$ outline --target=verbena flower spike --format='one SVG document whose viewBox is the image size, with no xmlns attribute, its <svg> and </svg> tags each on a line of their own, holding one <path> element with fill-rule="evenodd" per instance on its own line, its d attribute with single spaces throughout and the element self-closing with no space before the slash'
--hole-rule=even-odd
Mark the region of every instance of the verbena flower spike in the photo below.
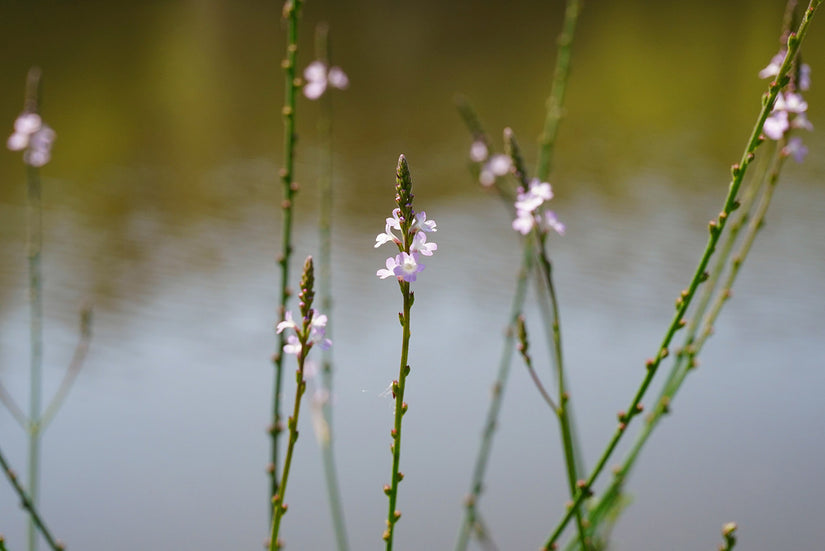
<svg viewBox="0 0 825 551">
<path fill-rule="evenodd" d="M 314 295 L 314 268 L 311 256 L 306 259 L 300 284 L 299 302 L 300 320 L 295 321 L 290 311 L 285 313 L 284 320 L 277 324 L 276 330 L 279 334 L 289 330 L 291 334 L 287 338 L 287 342 L 283 348 L 284 353 L 296 356 L 298 367 L 296 371 L 296 391 L 293 412 L 288 421 L 289 440 L 278 494 L 273 497 L 273 514 L 270 537 L 269 550 L 273 551 L 279 547 L 278 537 L 281 520 L 287 509 L 284 499 L 288 481 L 293 453 L 298 436 L 297 428 L 301 399 L 306 389 L 307 370 L 311 369 L 307 356 L 312 347 L 317 344 L 326 349 L 332 344 L 324 335 L 328 316 L 318 313 L 312 306 Z"/>
<path fill-rule="evenodd" d="M 431 256 L 438 248 L 436 243 L 427 241 L 427 233 L 437 232 L 437 224 L 433 219 L 428 220 L 425 211 L 416 213 L 412 207 L 411 181 L 406 161 L 403 155 L 399 158 L 396 202 L 398 206 L 392 212 L 392 217 L 386 218 L 385 229 L 383 233 L 376 235 L 375 248 L 391 242 L 397 246 L 399 254 L 386 259 L 385 268 L 379 269 L 375 274 L 382 279 L 396 277 L 399 282 L 403 281 L 408 283 L 416 280 L 417 276 L 426 267 L 421 262 L 421 256 Z M 405 179 L 401 177 L 402 172 L 406 175 Z"/>
<path fill-rule="evenodd" d="M 401 154 L 396 171 L 396 206 L 391 217 L 386 219 L 385 231 L 376 237 L 375 248 L 390 242 L 396 244 L 399 254 L 386 260 L 386 268 L 377 271 L 377 276 L 383 279 L 394 276 L 397 280 L 403 297 L 403 312 L 399 313 L 402 330 L 402 344 L 398 379 L 389 384 L 388 391 L 395 400 L 394 423 L 391 432 L 392 471 L 390 484 L 383 486 L 389 501 L 386 528 L 383 534 L 387 551 L 392 550 L 395 525 L 402 515 L 396 508 L 399 482 L 404 478 L 400 470 L 402 418 L 408 408 L 404 398 L 406 379 L 410 372 L 408 357 L 410 334 L 410 313 L 415 297 L 409 285 L 425 267 L 420 262 L 420 256 L 431 256 L 438 247 L 435 243 L 427 242 L 426 233 L 438 231 L 435 220 L 428 220 L 425 211 L 416 213 L 413 208 L 412 182 L 405 157 Z"/>
</svg>

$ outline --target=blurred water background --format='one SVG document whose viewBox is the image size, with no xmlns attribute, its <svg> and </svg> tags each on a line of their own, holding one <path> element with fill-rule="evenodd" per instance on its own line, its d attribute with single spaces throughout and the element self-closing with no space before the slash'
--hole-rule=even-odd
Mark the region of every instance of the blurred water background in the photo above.
<svg viewBox="0 0 825 551">
<path fill-rule="evenodd" d="M 86 300 L 95 304 L 94 341 L 83 372 L 43 441 L 42 510 L 54 532 L 74 549 L 257 549 L 267 536 L 267 458 L 279 244 L 283 28 L 279 2 L 243 1 L 64 2 L 52 0 L 0 5 L 0 118 L 10 127 L 21 109 L 25 73 L 35 63 L 44 69 L 42 114 L 58 133 L 53 160 L 43 171 L 46 398 L 57 386 L 76 342 L 78 311 Z M 311 62 L 314 23 L 330 22 L 334 62 L 349 72 L 351 88 L 335 94 L 334 352 L 337 458 L 353 550 L 380 548 L 386 506 L 392 402 L 381 394 L 396 374 L 400 340 L 397 285 L 374 277 L 388 252 L 372 246 L 393 206 L 394 167 L 400 152 L 410 161 L 418 207 L 438 222 L 438 251 L 416 285 L 411 358 L 397 545 L 398 549 L 451 549 L 460 519 L 518 265 L 518 243 L 505 209 L 467 174 L 468 136 L 451 102 L 456 91 L 468 94 L 498 145 L 502 127 L 512 126 L 530 159 L 542 126 L 563 2 L 363 2 L 310 1 L 303 10 L 301 68 Z M 731 164 L 739 159 L 766 84 L 756 74 L 775 54 L 784 1 L 674 2 L 586 2 L 574 46 L 572 75 L 553 176 L 555 210 L 569 231 L 552 245 L 573 400 L 588 465 L 592 465 L 636 387 L 706 242 L 706 224 L 721 207 Z M 820 13 L 805 47 L 815 80 L 807 98 L 816 132 L 804 136 L 811 153 L 802 166 L 789 162 L 759 239 L 701 361 L 638 464 L 628 488 L 634 500 L 614 532 L 614 549 L 715 549 L 723 522 L 736 520 L 743 550 L 820 549 L 825 481 L 821 469 L 825 432 L 823 312 L 825 308 L 825 143 L 821 53 L 825 48 L 825 21 Z M 514 364 L 481 509 L 502 549 L 536 549 L 555 525 L 567 498 L 557 427 L 519 363 Z M 25 171 L 18 153 L 0 153 L 0 380 L 23 405 L 28 394 L 28 318 L 25 240 Z M 319 454 L 306 414 L 293 471 L 283 534 L 289 550 L 333 549 Z M 297 264 L 316 249 L 317 104 L 299 99 Z M 12 550 L 23 549 L 25 519 L 6 480 L 0 482 L 0 529 Z M 25 463 L 25 435 L 8 412 L 0 408 L 0 443 L 22 474 Z M 529 311 L 537 358 L 546 367 L 536 313 Z"/>
</svg>

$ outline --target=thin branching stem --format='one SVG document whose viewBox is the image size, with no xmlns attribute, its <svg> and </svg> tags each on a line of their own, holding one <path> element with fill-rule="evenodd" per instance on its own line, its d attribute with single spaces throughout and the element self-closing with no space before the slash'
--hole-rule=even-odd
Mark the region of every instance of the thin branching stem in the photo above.
<svg viewBox="0 0 825 551">
<path fill-rule="evenodd" d="M 539 152 L 536 172 L 536 176 L 541 181 L 546 181 L 550 174 L 552 169 L 553 152 L 558 134 L 559 125 L 564 113 L 563 107 L 570 70 L 573 40 L 580 10 L 580 0 L 567 0 L 562 31 L 557 41 L 558 49 L 550 95 L 547 100 L 546 109 L 546 117 L 542 134 L 539 138 Z"/>
<path fill-rule="evenodd" d="M 45 524 L 32 498 L 19 483 L 17 476 L 11 468 L 1 450 L 0 451 L 0 464 L 7 478 L 20 499 L 22 507 L 28 511 L 30 519 L 36 528 L 43 536 L 53 551 L 61 551 L 65 548 L 62 543 L 55 539 Z"/>
<path fill-rule="evenodd" d="M 575 498 L 573 503 L 546 541 L 544 548 L 548 550 L 553 548 L 567 524 L 572 518 L 577 506 L 584 500 L 593 484 L 602 471 L 622 437 L 628 424 L 642 411 L 640 404 L 661 362 L 669 353 L 668 348 L 676 332 L 684 325 L 683 318 L 700 284 L 708 278 L 707 267 L 730 215 L 739 206 L 737 196 L 747 169 L 754 158 L 754 152 L 762 141 L 761 133 L 766 119 L 772 110 L 779 92 L 788 81 L 788 75 L 795 57 L 807 33 L 812 17 L 823 0 L 811 0 L 796 33 L 790 33 L 788 40 L 788 49 L 776 79 L 770 83 L 768 92 L 763 97 L 762 106 L 739 163 L 732 168 L 732 179 L 721 211 L 717 218 L 710 222 L 708 243 L 700 259 L 693 277 L 688 286 L 676 301 L 676 313 L 669 326 L 654 358 L 647 362 L 647 372 L 632 400 L 627 410 L 620 415 L 619 424 L 603 453 Z"/>
<path fill-rule="evenodd" d="M 522 310 L 526 295 L 529 279 L 529 274 L 533 267 L 534 257 L 531 247 L 525 247 L 510 309 L 510 315 L 495 382 L 492 386 L 491 397 L 483 429 L 480 447 L 476 457 L 472 473 L 470 491 L 465 500 L 464 517 L 460 526 L 455 551 L 466 550 L 472 532 L 478 521 L 477 505 L 483 489 L 483 483 L 491 451 L 495 432 L 509 376 L 512 355 L 515 347 L 515 333 L 516 321 Z"/>
<path fill-rule="evenodd" d="M 280 297 L 278 315 L 279 320 L 283 320 L 291 293 L 289 287 L 289 266 L 292 253 L 293 202 L 298 189 L 294 179 L 295 133 L 295 115 L 297 88 L 296 83 L 297 74 L 296 69 L 298 45 L 298 25 L 300 16 L 301 0 L 287 0 L 284 6 L 283 15 L 287 25 L 287 37 L 286 56 L 282 63 L 285 75 L 285 95 L 282 113 L 284 124 L 284 165 L 280 172 L 283 192 L 282 209 L 283 213 L 281 239 L 282 237 L 281 253 L 278 260 L 280 268 Z M 278 348 L 273 357 L 273 363 L 275 368 L 273 393 L 271 435 L 270 486 L 270 497 L 274 497 L 278 492 L 279 486 L 278 475 L 279 453 L 278 440 L 283 429 L 281 417 L 281 400 L 283 376 L 283 347 L 286 341 L 283 332 L 278 338 Z"/>
<path fill-rule="evenodd" d="M 577 466 L 578 460 L 575 445 L 576 439 L 573 434 L 568 407 L 569 393 L 566 388 L 561 340 L 561 332 L 558 302 L 552 275 L 552 265 L 546 253 L 546 236 L 538 225 L 534 225 L 532 232 L 532 239 L 528 239 L 528 244 L 535 246 L 534 254 L 538 260 L 537 265 L 540 275 L 539 282 L 547 294 L 551 315 L 544 323 L 549 323 L 549 333 L 548 342 L 552 343 L 551 352 L 557 381 L 558 399 L 558 407 L 555 412 L 560 425 L 560 431 L 565 462 L 565 469 L 571 499 L 576 496 L 578 481 Z M 504 130 L 505 147 L 513 163 L 514 171 L 522 189 L 527 190 L 529 186 L 529 179 L 518 143 L 510 128 Z M 583 515 L 580 507 L 576 506 L 576 522 L 582 551 L 587 550 L 587 541 Z"/>
<path fill-rule="evenodd" d="M 84 363 L 90 345 L 92 334 L 91 330 L 92 322 L 92 310 L 91 305 L 83 308 L 80 315 L 80 337 L 76 346 L 72 359 L 54 396 L 45 409 L 41 421 L 41 431 L 45 429 L 53 419 L 61 407 Z"/>
</svg>

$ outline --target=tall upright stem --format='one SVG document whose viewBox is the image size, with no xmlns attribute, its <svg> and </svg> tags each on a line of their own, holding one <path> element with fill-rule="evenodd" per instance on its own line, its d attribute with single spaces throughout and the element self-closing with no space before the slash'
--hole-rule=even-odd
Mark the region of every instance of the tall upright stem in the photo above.
<svg viewBox="0 0 825 551">
<path fill-rule="evenodd" d="M 402 418 L 407 409 L 407 405 L 404 401 L 404 396 L 406 377 L 409 373 L 410 369 L 407 363 L 410 337 L 410 314 L 412 303 L 412 295 L 409 282 L 401 281 L 399 283 L 403 297 L 402 346 L 398 381 L 393 382 L 392 388 L 395 399 L 394 424 L 392 432 L 392 452 L 393 456 L 392 465 L 391 483 L 389 488 L 385 490 L 389 498 L 387 524 L 387 529 L 384 534 L 387 551 L 391 550 L 393 545 L 394 527 L 400 517 L 400 513 L 396 509 L 398 484 L 403 476 L 399 471 L 400 466 Z"/>
<path fill-rule="evenodd" d="M 40 436 L 40 425 L 42 385 L 43 327 L 42 281 L 41 259 L 42 243 L 42 219 L 41 186 L 38 168 L 27 166 L 28 252 L 30 321 L 30 388 L 28 424 L 28 489 L 32 506 L 37 507 L 39 494 Z M 30 515 L 28 526 L 27 539 L 29 551 L 36 551 L 37 546 L 36 520 Z"/>
<path fill-rule="evenodd" d="M 284 6 L 283 15 L 287 22 L 287 38 L 286 57 L 282 63 L 285 74 L 285 96 L 282 114 L 284 121 L 284 166 L 280 171 L 283 193 L 282 209 L 283 213 L 282 226 L 282 242 L 281 253 L 278 260 L 281 275 L 280 288 L 279 320 L 283 320 L 291 293 L 288 286 L 289 278 L 289 264 L 292 252 L 293 201 L 298 189 L 294 182 L 296 74 L 298 28 L 301 0 L 288 0 Z M 271 433 L 270 490 L 270 499 L 279 493 L 278 468 L 279 458 L 278 443 L 280 434 L 283 430 L 281 412 L 281 401 L 283 374 L 283 347 L 286 341 L 283 333 L 279 336 L 277 352 L 272 356 L 275 369 L 274 379 Z"/>
</svg>

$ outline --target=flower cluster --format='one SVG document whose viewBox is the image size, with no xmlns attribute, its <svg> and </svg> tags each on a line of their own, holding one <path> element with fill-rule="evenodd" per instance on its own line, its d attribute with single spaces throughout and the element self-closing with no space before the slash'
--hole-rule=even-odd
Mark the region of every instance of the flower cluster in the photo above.
<svg viewBox="0 0 825 551">
<path fill-rule="evenodd" d="M 291 334 L 287 336 L 287 343 L 283 348 L 284 352 L 288 354 L 299 355 L 303 347 L 300 336 L 304 338 L 309 349 L 316 344 L 320 344 L 321 348 L 325 350 L 331 346 L 331 340 L 325 337 L 325 330 L 328 316 L 321 314 L 314 310 L 310 310 L 311 316 L 300 326 L 294 322 L 291 312 L 286 311 L 284 321 L 277 324 L 276 330 L 278 334 L 282 333 L 285 329 L 292 329 L 295 334 Z"/>
<path fill-rule="evenodd" d="M 386 219 L 385 232 L 376 236 L 375 248 L 389 242 L 395 243 L 400 252 L 397 256 L 386 258 L 386 269 L 379 269 L 376 275 L 382 279 L 393 276 L 408 282 L 415 281 L 417 273 L 421 272 L 425 266 L 420 261 L 420 255 L 431 257 L 438 247 L 436 243 L 427 241 L 427 233 L 438 231 L 434 220 L 427 220 L 426 212 L 422 211 L 415 214 L 414 219 L 405 237 L 412 237 L 407 240 L 409 248 L 405 251 L 405 241 L 394 234 L 394 230 L 404 234 L 402 227 L 401 209 L 397 208 L 392 211 L 393 216 Z"/>
<path fill-rule="evenodd" d="M 349 79 L 342 69 L 338 67 L 328 68 L 324 62 L 320 61 L 314 61 L 304 70 L 304 78 L 306 82 L 303 92 L 308 99 L 313 100 L 320 98 L 326 90 L 328 86 L 339 89 L 346 89 L 349 84 Z"/>
<path fill-rule="evenodd" d="M 549 183 L 541 182 L 537 179 L 532 179 L 527 190 L 522 187 L 519 188 L 515 203 L 516 217 L 512 224 L 513 229 L 526 236 L 536 226 L 540 232 L 545 233 L 551 228 L 561 235 L 565 233 L 565 226 L 557 218 L 553 211 L 541 209 L 542 205 L 553 198 L 552 188 Z"/>
<path fill-rule="evenodd" d="M 331 347 L 331 342 L 325 335 L 327 320 L 327 316 L 318 313 L 312 306 L 314 298 L 314 267 L 311 255 L 310 256 L 306 259 L 300 284 L 299 305 L 301 319 L 299 323 L 294 322 L 291 311 L 285 311 L 284 320 L 277 324 L 276 330 L 279 335 L 286 329 L 292 329 L 294 333 L 288 336 L 282 350 L 286 353 L 298 356 L 299 365 L 304 366 L 306 354 L 301 352 L 306 345 L 306 353 L 314 344 L 319 344 L 324 349 Z"/>
<path fill-rule="evenodd" d="M 427 233 L 437 232 L 436 221 L 427 219 L 425 211 L 416 213 L 413 207 L 412 181 L 405 155 L 400 155 L 396 171 L 395 201 L 397 206 L 392 212 L 392 217 L 386 218 L 385 231 L 375 237 L 375 248 L 392 241 L 397 247 L 399 254 L 388 258 L 385 263 L 386 267 L 377 271 L 376 275 L 382 279 L 394 276 L 400 282 L 413 282 L 425 267 L 420 261 L 421 256 L 432 256 L 438 244 L 427 241 Z"/>
<path fill-rule="evenodd" d="M 54 130 L 42 122 L 41 118 L 37 113 L 29 112 L 23 112 L 16 120 L 14 124 L 14 132 L 7 141 L 7 148 L 13 151 L 24 151 L 23 159 L 25 163 L 33 167 L 41 167 L 49 162 L 51 155 L 51 148 L 56 136 Z"/>
<path fill-rule="evenodd" d="M 487 145 L 483 140 L 479 139 L 472 143 L 470 150 L 470 159 L 474 162 L 480 164 L 479 181 L 483 186 L 488 187 L 493 185 L 498 177 L 504 176 L 511 171 L 513 165 L 509 156 L 504 154 L 495 154 L 490 157 Z"/>
<path fill-rule="evenodd" d="M 810 86 L 810 67 L 806 64 L 802 64 L 796 73 L 796 77 L 790 81 L 787 91 L 778 93 L 774 108 L 765 122 L 763 129 L 764 135 L 773 140 L 780 140 L 792 128 L 812 130 L 813 126 L 807 118 L 806 113 L 808 106 L 799 92 L 808 90 Z M 784 50 L 774 56 L 769 64 L 759 72 L 760 78 L 770 78 L 778 76 L 786 54 Z M 799 137 L 790 139 L 783 151 L 787 155 L 793 155 L 797 162 L 801 162 L 808 151 Z"/>
</svg>

